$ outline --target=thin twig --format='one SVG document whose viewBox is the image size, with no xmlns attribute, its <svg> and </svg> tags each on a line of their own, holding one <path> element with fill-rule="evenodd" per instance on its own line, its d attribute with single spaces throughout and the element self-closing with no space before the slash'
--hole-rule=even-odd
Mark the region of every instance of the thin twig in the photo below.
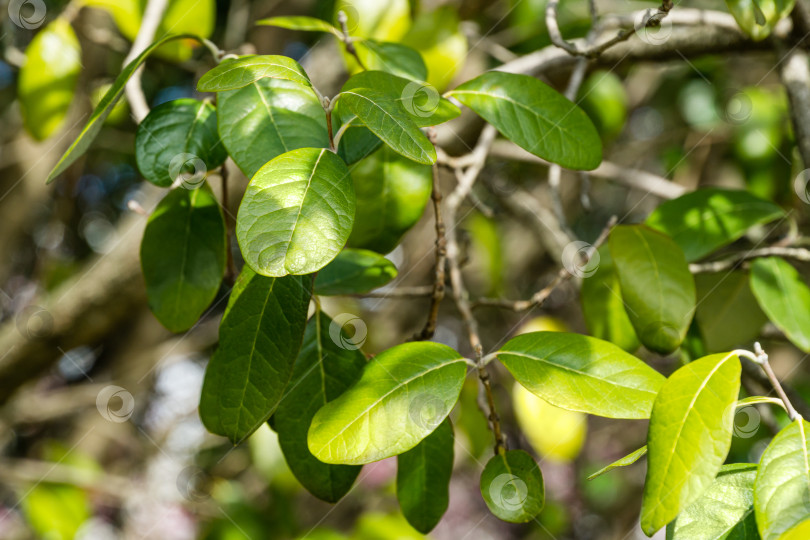
<svg viewBox="0 0 810 540">
<path fill-rule="evenodd" d="M 445 295 L 445 271 L 447 251 L 446 229 L 442 218 L 441 209 L 442 196 L 439 184 L 438 164 L 434 164 L 432 168 L 432 193 L 431 197 L 434 209 L 436 238 L 435 243 L 435 274 L 432 297 L 427 320 L 423 330 L 414 338 L 418 340 L 428 340 L 432 338 L 435 332 L 440 305 Z"/>
<path fill-rule="evenodd" d="M 363 63 L 358 54 L 348 30 L 348 17 L 344 11 L 339 11 L 338 16 L 338 21 L 341 27 L 342 35 L 342 41 L 345 47 L 347 53 L 351 54 L 357 62 L 361 69 L 366 70 L 366 68 Z"/>
<path fill-rule="evenodd" d="M 220 171 L 222 191 L 222 205 L 224 214 L 226 234 L 227 266 L 227 271 L 226 280 L 230 283 L 234 283 L 237 275 L 237 271 L 234 260 L 232 246 L 233 222 L 231 213 L 229 209 L 228 184 L 229 173 L 227 167 L 227 163 L 223 163 Z"/>
<path fill-rule="evenodd" d="M 775 256 L 789 258 L 804 262 L 810 262 L 810 250 L 798 247 L 792 247 L 772 246 L 768 247 L 750 250 L 743 253 L 737 254 L 727 259 L 703 263 L 689 264 L 690 271 L 695 274 L 704 273 L 715 273 L 731 269 L 748 260 L 765 257 Z"/>
<path fill-rule="evenodd" d="M 754 351 L 757 357 L 757 362 L 765 373 L 774 389 L 779 397 L 784 403 L 790 419 L 794 420 L 801 417 L 794 407 L 771 367 L 769 361 L 768 356 L 762 348 L 759 342 L 754 343 Z"/>
</svg>

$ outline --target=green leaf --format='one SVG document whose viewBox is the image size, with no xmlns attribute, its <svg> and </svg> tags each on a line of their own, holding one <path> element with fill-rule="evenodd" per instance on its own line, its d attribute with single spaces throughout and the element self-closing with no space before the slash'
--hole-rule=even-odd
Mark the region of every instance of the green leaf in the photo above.
<svg viewBox="0 0 810 540">
<path fill-rule="evenodd" d="M 810 537 L 810 519 L 802 522 L 792 528 L 781 536 L 779 540 L 805 540 Z"/>
<path fill-rule="evenodd" d="M 756 41 L 760 41 L 769 36 L 779 21 L 792 11 L 796 0 L 726 0 L 726 4 L 742 30 Z"/>
<path fill-rule="evenodd" d="M 682 251 L 669 237 L 642 225 L 616 226 L 609 236 L 609 246 L 619 279 L 627 313 L 639 339 L 650 350 L 664 354 L 668 354 L 676 350 L 685 337 L 693 317 L 696 301 L 695 283 Z"/>
<path fill-rule="evenodd" d="M 318 271 L 336 257 L 346 243 L 354 222 L 355 202 L 354 189 L 347 167 L 339 157 L 325 149 L 303 148 L 285 153 L 268 162 L 250 181 L 239 209 L 236 226 L 236 234 L 245 262 L 262 275 L 279 277 L 289 274 L 301 275 Z"/>
<path fill-rule="evenodd" d="M 755 260 L 751 267 L 751 289 L 760 306 L 774 324 L 785 333 L 792 343 L 805 352 L 810 352 L 810 290 L 794 267 L 779 257 L 769 257 Z"/>
<path fill-rule="evenodd" d="M 501 520 L 513 523 L 523 523 L 529 521 L 539 514 L 543 508 L 545 500 L 544 485 L 541 471 L 538 465 L 529 454 L 521 450 L 512 450 L 493 456 L 487 463 L 481 476 L 480 485 L 482 496 L 490 511 Z"/>
<path fill-rule="evenodd" d="M 289 467 L 301 484 L 315 496 L 328 502 L 337 502 L 348 492 L 360 471 L 360 466 L 330 465 L 317 460 L 309 451 L 307 444 L 307 434 L 312 418 L 320 407 L 339 396 L 358 380 L 366 363 L 365 357 L 359 349 L 340 346 L 348 336 L 337 342 L 330 337 L 330 333 L 338 332 L 345 334 L 343 328 L 332 329 L 335 324 L 326 314 L 317 309 L 306 327 L 303 344 L 294 365 L 293 374 L 289 386 L 274 415 L 275 428 L 279 435 L 279 442 Z"/>
<path fill-rule="evenodd" d="M 23 511 L 28 522 L 38 538 L 57 539 L 75 538 L 84 523 L 93 516 L 93 508 L 89 497 L 85 490 L 72 485 L 37 482 L 33 487 L 26 489 L 20 503 Z M 54 463 L 54 469 L 59 463 Z"/>
<path fill-rule="evenodd" d="M 375 135 L 352 113 L 338 101 L 333 112 L 333 123 L 339 126 L 343 133 L 338 142 L 338 154 L 349 166 L 371 155 L 383 145 L 382 141 Z"/>
<path fill-rule="evenodd" d="M 421 10 L 400 42 L 418 51 L 424 59 L 428 70 L 427 81 L 439 90 L 443 91 L 464 66 L 469 53 L 467 38 L 461 27 L 462 23 L 459 19 L 459 10 L 454 5 L 442 5 L 430 10 Z"/>
<path fill-rule="evenodd" d="M 765 404 L 776 405 L 784 409 L 785 409 L 785 406 L 781 399 L 763 396 L 751 396 L 746 398 L 738 400 L 736 407 L 739 408 L 757 404 Z"/>
<path fill-rule="evenodd" d="M 322 295 L 342 295 L 361 294 L 382 286 L 389 282 L 397 276 L 397 270 L 393 263 L 376 253 L 368 250 L 354 249 L 347 248 L 340 252 L 335 259 L 324 267 L 318 274 L 315 281 L 315 294 Z"/>
<path fill-rule="evenodd" d="M 647 225 L 670 236 L 685 253 L 687 261 L 693 262 L 739 239 L 751 227 L 769 222 L 784 217 L 784 213 L 780 207 L 769 201 L 763 200 L 744 190 L 731 190 L 716 188 L 702 188 L 672 200 L 665 201 L 652 212 L 646 221 Z"/>
<path fill-rule="evenodd" d="M 810 514 L 810 456 L 808 449 L 810 443 L 810 424 L 799 418 L 783 429 L 773 438 L 761 457 L 754 487 L 754 505 L 757 524 L 762 540 L 782 540 L 784 534 L 792 528 L 806 520 Z"/>
<path fill-rule="evenodd" d="M 581 295 L 582 310 L 588 330 L 594 337 L 611 342 L 630 353 L 638 349 L 640 343 L 625 309 L 618 276 L 608 246 L 601 246 L 598 251 L 599 257 L 598 266 L 595 272 L 582 280 Z"/>
<path fill-rule="evenodd" d="M 227 153 L 218 136 L 215 109 L 212 105 L 194 99 L 184 98 L 163 103 L 151 110 L 138 127 L 135 142 L 136 161 L 141 172 L 147 180 L 161 187 L 168 187 L 184 173 L 189 171 L 193 174 L 190 181 L 196 183 L 203 181 L 207 172 L 221 165 L 227 157 Z"/>
<path fill-rule="evenodd" d="M 238 58 L 224 61 L 203 75 L 197 85 L 197 90 L 201 92 L 218 92 L 239 89 L 264 78 L 271 78 L 289 80 L 311 88 L 311 83 L 304 69 L 294 60 L 285 56 L 273 55 L 246 55 Z"/>
<path fill-rule="evenodd" d="M 696 319 L 708 352 L 718 352 L 730 350 L 742 344 L 750 343 L 756 338 L 767 321 L 767 317 L 758 306 L 749 286 L 749 275 L 744 270 L 710 274 L 699 274 L 695 276 L 697 299 Z"/>
<path fill-rule="evenodd" d="M 201 419 L 206 428 L 213 433 L 228 437 L 235 445 L 244 440 L 273 414 L 292 375 L 293 366 L 301 346 L 311 294 L 312 280 L 310 276 L 289 276 L 282 278 L 266 278 L 245 267 L 220 325 L 219 346 L 207 366 L 199 409 Z"/>
<path fill-rule="evenodd" d="M 588 413 L 604 417 L 637 419 L 648 418 L 657 393 L 665 378 L 640 360 L 612 344 L 589 336 L 559 332 L 534 332 L 517 336 L 505 344 L 497 354 L 498 358 L 506 367 L 517 381 L 537 396 L 560 408 Z"/>
<path fill-rule="evenodd" d="M 217 108 L 219 133 L 223 143 L 234 161 L 248 178 L 252 178 L 265 163 L 283 153 L 301 148 L 324 148 L 329 146 L 324 110 L 311 90 L 290 81 L 279 79 L 262 79 L 240 89 L 222 92 L 217 95 Z"/>
<path fill-rule="evenodd" d="M 159 204 L 148 220 L 141 245 L 140 256 L 150 309 L 164 326 L 174 332 L 182 332 L 192 327 L 214 299 L 224 275 L 226 256 L 226 232 L 223 214 L 218 202 L 208 186 L 204 185 L 196 190 L 178 189 L 170 191 Z"/>
<path fill-rule="evenodd" d="M 357 208 L 354 227 L 348 241 L 349 246 L 368 249 L 382 253 L 387 253 L 393 250 L 400 242 L 405 233 L 419 221 L 429 200 L 432 187 L 432 171 L 430 166 L 419 164 L 401 156 L 386 146 L 352 167 L 352 175 L 357 201 Z"/>
<path fill-rule="evenodd" d="M 384 71 L 400 77 L 417 81 L 425 81 L 428 75 L 424 60 L 418 52 L 410 47 L 397 43 L 376 41 L 371 39 L 354 42 L 357 52 L 367 70 L 372 71 Z"/>
<path fill-rule="evenodd" d="M 157 41 L 148 47 L 135 59 L 123 68 L 110 89 L 95 108 L 88 123 L 76 139 L 55 165 L 48 176 L 47 183 L 51 182 L 81 156 L 85 153 L 101 129 L 105 120 L 123 94 L 126 84 L 132 75 L 157 48 L 166 43 L 179 39 L 194 39 L 200 41 L 199 37 L 189 34 L 181 34 L 169 36 Z"/>
<path fill-rule="evenodd" d="M 311 31 L 331 33 L 342 39 L 342 32 L 326 21 L 312 17 L 304 16 L 281 16 L 279 17 L 273 17 L 259 20 L 254 24 L 259 25 L 278 27 L 292 30 L 303 31 Z"/>
<path fill-rule="evenodd" d="M 753 488 L 757 470 L 757 464 L 740 463 L 724 465 L 714 481 L 695 502 L 680 513 L 675 521 L 667 525 L 667 540 L 759 540 L 753 506 Z"/>
<path fill-rule="evenodd" d="M 410 450 L 436 429 L 447 416 L 458 399 L 466 373 L 466 361 L 450 347 L 432 342 L 410 342 L 393 347 L 379 354 L 368 363 L 360 380 L 346 392 L 320 409 L 313 418 L 308 437 L 308 448 L 318 459 L 327 463 L 363 464 L 384 459 Z"/>
<path fill-rule="evenodd" d="M 590 475 L 587 479 L 591 480 L 617 468 L 631 465 L 635 463 L 640 459 L 647 454 L 647 447 L 646 445 L 629 454 L 619 459 Z"/>
<path fill-rule="evenodd" d="M 25 51 L 25 61 L 20 70 L 18 84 L 18 94 L 24 127 L 33 138 L 39 141 L 46 139 L 62 126 L 71 104 L 74 100 L 77 81 L 81 68 L 81 48 L 77 37 L 69 22 L 62 18 L 57 18 L 37 33 Z"/>
<path fill-rule="evenodd" d="M 655 401 L 650 421 L 648 436 L 648 467 L 642 502 L 641 527 L 649 537 L 671 521 L 682 511 L 698 499 L 710 485 L 721 468 L 728 454 L 733 433 L 735 407 L 739 393 L 741 365 L 738 357 L 732 353 L 707 356 L 683 366 L 670 376 L 661 388 Z"/>
<path fill-rule="evenodd" d="M 470 108 L 495 127 L 506 137 L 532 154 L 570 169 L 591 170 L 597 168 L 602 159 L 602 142 L 596 129 L 584 111 L 547 85 L 530 76 L 490 71 L 465 83 L 448 93 Z"/>
<path fill-rule="evenodd" d="M 449 485 L 453 469 L 454 455 L 454 439 L 453 426 L 447 417 L 435 430 L 415 447 L 397 457 L 397 473 L 396 486 L 397 496 L 403 515 L 414 528 L 424 534 L 429 533 L 439 522 L 447 509 L 449 502 Z"/>
<path fill-rule="evenodd" d="M 419 163 L 428 164 L 434 163 L 436 159 L 436 153 L 435 149 L 428 139 L 412 121 L 402 104 L 390 95 L 373 88 L 355 88 L 350 90 L 342 91 L 340 95 L 341 103 L 347 107 L 373 133 L 393 149 L 402 155 Z"/>
</svg>

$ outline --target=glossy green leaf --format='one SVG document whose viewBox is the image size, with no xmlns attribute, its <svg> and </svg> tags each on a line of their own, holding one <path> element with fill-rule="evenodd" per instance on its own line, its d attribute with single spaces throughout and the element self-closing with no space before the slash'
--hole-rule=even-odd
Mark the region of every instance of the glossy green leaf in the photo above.
<svg viewBox="0 0 810 540">
<path fill-rule="evenodd" d="M 697 304 L 696 317 L 700 332 L 708 352 L 718 352 L 730 350 L 738 346 L 749 344 L 758 337 L 768 318 L 758 306 L 749 286 L 749 274 L 743 271 L 728 272 L 696 275 L 695 280 L 698 300 Z"/>
<path fill-rule="evenodd" d="M 20 70 L 18 82 L 18 93 L 23 123 L 26 130 L 33 138 L 39 141 L 46 139 L 62 126 L 71 104 L 74 100 L 77 81 L 81 68 L 81 49 L 78 39 L 69 22 L 62 18 L 57 18 L 37 33 L 25 51 L 25 61 Z"/>
<path fill-rule="evenodd" d="M 667 526 L 667 540 L 759 540 L 753 506 L 753 488 L 757 470 L 757 464 L 738 463 L 724 466 L 713 482 L 696 501 L 680 513 L 675 521 Z"/>
<path fill-rule="evenodd" d="M 781 540 L 783 534 L 807 519 L 810 514 L 810 455 L 808 448 L 810 444 L 810 424 L 799 418 L 783 429 L 774 437 L 762 455 L 754 487 L 754 505 L 757 524 L 762 540 Z"/>
<path fill-rule="evenodd" d="M 762 396 L 751 396 L 746 398 L 738 400 L 737 404 L 737 408 L 739 408 L 757 404 L 766 404 L 775 405 L 785 409 L 784 403 L 779 399 L 770 397 Z"/>
<path fill-rule="evenodd" d="M 346 243 L 354 222 L 355 202 L 354 188 L 347 167 L 339 157 L 325 149 L 303 148 L 285 153 L 268 162 L 250 181 L 239 209 L 236 226 L 236 234 L 245 262 L 262 275 L 279 277 L 289 274 L 301 275 L 318 271 L 336 257 Z"/>
<path fill-rule="evenodd" d="M 664 377 L 640 360 L 610 343 L 584 335 L 559 332 L 533 332 L 520 335 L 507 342 L 497 354 L 498 358 L 506 367 L 517 381 L 537 396 L 560 408 L 612 418 L 628 418 L 633 419 L 648 418 L 658 391 L 664 381 Z"/>
<path fill-rule="evenodd" d="M 354 227 L 348 241 L 349 246 L 368 249 L 381 253 L 388 253 L 398 245 L 405 233 L 413 227 L 422 216 L 429 200 L 432 187 L 432 171 L 430 166 L 419 164 L 401 156 L 386 146 L 352 167 L 352 175 L 357 201 L 357 208 Z"/>
<path fill-rule="evenodd" d="M 646 445 L 619 459 L 590 475 L 587 479 L 591 480 L 617 468 L 628 466 L 633 464 L 647 454 L 647 447 Z"/>
<path fill-rule="evenodd" d="M 302 346 L 294 365 L 292 380 L 273 417 L 281 448 L 291 470 L 304 487 L 317 497 L 328 502 L 336 502 L 348 492 L 360 471 L 360 466 L 330 465 L 317 460 L 309 451 L 307 444 L 307 434 L 312 418 L 320 407 L 337 397 L 358 380 L 366 363 L 365 357 L 359 349 L 340 346 L 348 339 L 343 328 L 333 328 L 335 322 L 317 309 L 306 328 Z M 342 338 L 335 342 L 330 333 L 343 334 Z"/>
<path fill-rule="evenodd" d="M 424 61 L 419 53 L 410 47 L 397 43 L 377 41 L 370 39 L 355 42 L 356 50 L 367 70 L 372 71 L 384 71 L 400 77 L 417 81 L 426 81 L 428 74 Z"/>
<path fill-rule="evenodd" d="M 797 0 L 726 0 L 726 4 L 742 30 L 756 41 L 761 41 L 771 34 L 777 23 L 791 12 Z"/>
<path fill-rule="evenodd" d="M 159 204 L 148 220 L 141 245 L 140 256 L 150 309 L 164 326 L 174 332 L 182 332 L 192 327 L 208 307 L 216 295 L 224 274 L 226 257 L 226 232 L 223 214 L 218 202 L 206 184 L 197 189 L 191 190 L 180 188 L 170 191 Z"/>
<path fill-rule="evenodd" d="M 285 56 L 273 55 L 248 55 L 224 61 L 203 75 L 197 85 L 197 90 L 203 92 L 218 92 L 239 89 L 264 78 L 271 78 L 289 80 L 310 88 L 311 84 L 308 76 L 302 67 L 294 60 Z"/>
<path fill-rule="evenodd" d="M 783 534 L 780 538 L 780 540 L 805 540 L 810 537 L 810 519 L 809 519 L 800 523 Z"/>
<path fill-rule="evenodd" d="M 461 85 L 448 93 L 470 108 L 495 127 L 506 137 L 532 154 L 570 169 L 583 170 L 594 170 L 602 161 L 602 142 L 596 129 L 584 111 L 546 84 L 530 76 L 492 71 L 483 74 Z"/>
<path fill-rule="evenodd" d="M 522 450 L 511 450 L 492 457 L 486 465 L 480 479 L 481 494 L 490 511 L 501 520 L 513 523 L 523 523 L 532 520 L 544 508 L 545 496 L 542 474 L 539 466 L 529 454 Z"/>
<path fill-rule="evenodd" d="M 255 23 L 257 25 L 270 26 L 300 31 L 313 31 L 331 33 L 342 38 L 342 32 L 326 21 L 312 17 L 304 16 L 281 16 L 279 17 L 273 17 L 260 20 Z"/>
<path fill-rule="evenodd" d="M 619 280 L 608 246 L 599 247 L 598 253 L 599 257 L 598 266 L 593 274 L 583 279 L 581 290 L 581 298 L 582 310 L 589 333 L 595 337 L 612 343 L 629 352 L 637 350 L 640 343 L 624 307 Z"/>
<path fill-rule="evenodd" d="M 761 308 L 774 324 L 785 333 L 792 343 L 805 352 L 810 352 L 810 290 L 795 268 L 783 259 L 776 257 L 756 259 L 751 266 L 751 289 Z"/>
<path fill-rule="evenodd" d="M 283 153 L 301 148 L 327 148 L 329 144 L 324 111 L 317 98 L 310 90 L 290 81 L 279 79 L 262 79 L 240 89 L 222 92 L 217 95 L 218 128 L 221 139 L 231 157 L 248 178 L 252 178 L 265 163 Z"/>
<path fill-rule="evenodd" d="M 352 113 L 345 107 L 341 107 L 339 100 L 333 111 L 333 124 L 341 127 L 337 129 L 344 131 L 338 142 L 338 155 L 349 165 L 353 164 L 370 156 L 381 147 L 389 148 L 373 133 Z"/>
<path fill-rule="evenodd" d="M 213 433 L 227 437 L 235 444 L 241 442 L 270 417 L 276 409 L 291 377 L 294 363 L 302 343 L 312 286 L 312 278 L 308 276 L 289 276 L 281 278 L 269 278 L 256 274 L 246 266 L 235 288 L 219 329 L 219 346 L 207 365 L 199 409 L 200 416 L 205 427 Z"/>
<path fill-rule="evenodd" d="M 654 210 L 646 220 L 647 225 L 668 235 L 680 246 L 689 262 L 697 260 L 733 242 L 743 236 L 747 230 L 756 225 L 763 224 L 783 217 L 784 213 L 780 207 L 771 202 L 759 198 L 747 191 L 715 188 L 702 188 L 672 200 L 665 201 Z"/>
<path fill-rule="evenodd" d="M 360 380 L 346 392 L 320 409 L 313 418 L 308 437 L 308 448 L 318 459 L 327 463 L 362 464 L 384 459 L 410 450 L 436 429 L 447 416 L 458 399 L 466 373 L 466 361 L 450 347 L 432 342 L 410 342 L 393 347 L 377 355 L 368 363 Z"/>
<path fill-rule="evenodd" d="M 51 182 L 81 156 L 85 153 L 101 129 L 105 120 L 123 94 L 127 82 L 133 74 L 156 49 L 162 45 L 178 39 L 201 39 L 196 36 L 188 34 L 181 34 L 167 37 L 155 42 L 144 50 L 138 57 L 123 68 L 110 89 L 104 96 L 92 113 L 89 121 L 76 139 L 62 156 L 48 175 L 47 182 Z"/>
<path fill-rule="evenodd" d="M 685 337 L 693 317 L 696 301 L 695 283 L 682 251 L 669 237 L 642 225 L 616 226 L 609 236 L 609 247 L 616 268 L 627 313 L 639 339 L 650 350 L 664 354 L 668 354 L 676 350 Z"/>
<path fill-rule="evenodd" d="M 436 429 L 415 447 L 397 457 L 397 471 L 396 486 L 397 496 L 403 515 L 414 528 L 424 534 L 430 532 L 439 522 L 447 509 L 449 502 L 449 485 L 452 473 L 454 458 L 454 439 L 453 426 L 447 417 Z"/>
<path fill-rule="evenodd" d="M 698 499 L 710 485 L 721 468 L 728 454 L 733 433 L 735 407 L 739 393 L 741 366 L 739 358 L 733 353 L 706 356 L 684 366 L 670 376 L 661 388 L 654 403 L 648 434 L 648 467 L 642 502 L 641 525 L 644 532 L 650 536 L 670 522 L 682 511 Z"/>
<path fill-rule="evenodd" d="M 138 127 L 135 142 L 136 161 L 141 172 L 147 180 L 161 187 L 169 187 L 184 173 L 191 173 L 190 182 L 198 183 L 203 181 L 207 172 L 221 165 L 227 157 L 227 153 L 218 136 L 215 108 L 211 105 L 194 99 L 184 98 L 163 103 L 151 110 Z"/>
<path fill-rule="evenodd" d="M 361 294 L 382 286 L 389 282 L 397 276 L 397 270 L 393 263 L 375 252 L 365 250 L 348 248 L 340 252 L 335 259 L 324 267 L 318 274 L 315 281 L 315 293 L 321 295 L 342 295 Z"/>
<path fill-rule="evenodd" d="M 419 163 L 428 164 L 434 163 L 436 159 L 436 152 L 434 147 L 413 121 L 411 117 L 397 98 L 374 88 L 355 88 L 342 91 L 340 95 L 341 104 L 345 106 L 373 133 L 393 149 L 402 155 Z"/>
</svg>

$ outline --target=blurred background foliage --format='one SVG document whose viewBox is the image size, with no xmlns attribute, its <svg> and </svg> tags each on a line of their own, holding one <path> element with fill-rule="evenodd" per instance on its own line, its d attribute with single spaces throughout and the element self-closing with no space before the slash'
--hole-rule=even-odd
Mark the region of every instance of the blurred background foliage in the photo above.
<svg viewBox="0 0 810 540">
<path fill-rule="evenodd" d="M 366 466 L 351 493 L 335 507 L 316 500 L 299 486 L 285 464 L 273 430 L 266 426 L 238 448 L 204 432 L 196 413 L 204 365 L 216 341 L 216 312 L 186 338 L 168 336 L 143 305 L 99 342 L 61 351 L 56 367 L 5 400 L 0 419 L 0 538 L 94 539 L 133 538 L 187 539 L 287 538 L 385 540 L 419 538 L 399 514 L 394 491 L 395 464 L 388 460 Z M 140 25 L 144 0 L 46 1 L 45 25 L 27 30 L 4 17 L 0 34 L 0 254 L 0 317 L 12 321 L 32 298 L 77 275 L 93 257 L 105 255 L 122 239 L 121 218 L 144 200 L 133 153 L 135 125 L 124 102 L 116 108 L 90 152 L 52 187 L 43 186 L 46 172 L 71 141 L 120 68 Z M 799 225 L 806 223 L 808 209 L 795 195 L 791 182 L 800 169 L 773 52 L 749 52 L 654 63 L 622 63 L 609 70 L 590 71 L 578 98 L 601 132 L 608 159 L 625 167 L 650 171 L 688 189 L 703 186 L 742 187 L 792 210 Z M 254 26 L 256 19 L 279 15 L 308 15 L 334 21 L 338 8 L 347 11 L 351 34 L 404 43 L 424 55 L 430 83 L 442 91 L 491 67 L 550 44 L 543 20 L 544 0 L 254 0 L 172 0 L 157 35 L 187 31 L 207 36 L 230 52 L 284 54 L 300 61 L 320 88 L 333 93 L 356 67 L 331 36 Z M 547 485 L 548 503 L 536 522 L 510 526 L 489 515 L 479 494 L 478 476 L 491 450 L 491 435 L 476 404 L 478 388 L 470 379 L 455 414 L 457 448 L 449 511 L 431 538 L 622 539 L 638 537 L 637 512 L 644 472 L 643 462 L 587 482 L 587 475 L 644 444 L 644 422 L 613 422 L 553 408 L 497 373 L 495 390 L 511 445 L 532 450 L 539 459 Z M 474 295 L 525 298 L 551 281 L 559 268 L 559 258 L 515 210 L 514 198 L 528 192 L 549 207 L 545 166 L 496 158 L 491 158 L 474 193 L 478 202 L 465 220 L 466 277 Z M 564 177 L 563 198 L 570 225 L 580 238 L 594 240 L 609 215 L 629 215 L 628 221 L 641 221 L 660 201 L 653 195 L 595 178 L 586 184 L 574 174 Z M 485 347 L 494 348 L 518 332 L 531 330 L 586 331 L 575 286 L 560 287 L 541 309 L 519 314 L 489 306 L 478 309 Z M 364 351 L 372 354 L 407 338 L 423 326 L 428 301 L 421 299 L 326 299 L 325 309 L 359 314 L 369 329 Z M 197 97 L 196 81 L 213 63 L 192 41 L 165 46 L 144 72 L 143 84 L 150 106 L 183 97 Z M 433 223 L 430 211 L 389 256 L 401 273 L 395 286 L 426 285 L 432 280 Z M 800 357 L 748 302 L 735 321 L 761 333 L 779 375 L 810 398 L 807 370 L 792 370 Z M 761 418 L 737 415 L 742 435 L 734 438 L 731 461 L 756 461 L 770 435 L 767 423 L 784 423 L 783 418 Z M 134 408 L 127 422 L 109 421 L 95 407 L 99 388 L 117 384 L 134 396 Z M 442 143 L 452 155 L 465 153 L 481 126 L 466 113 L 440 133 Z M 589 22 L 585 0 L 566 0 L 559 14 L 566 37 L 584 36 Z M 465 351 L 461 323 L 448 302 L 444 303 L 436 339 Z M 713 309 L 710 297 L 699 310 L 689 347 L 695 351 L 726 347 L 730 338 L 706 337 L 699 311 Z M 602 13 L 624 13 L 651 3 L 608 0 L 598 2 Z M 647 356 L 665 374 L 678 367 L 679 358 Z M 723 1 L 685 1 L 678 5 L 725 10 Z M 567 73 L 549 73 L 550 83 L 564 88 Z"/>
</svg>

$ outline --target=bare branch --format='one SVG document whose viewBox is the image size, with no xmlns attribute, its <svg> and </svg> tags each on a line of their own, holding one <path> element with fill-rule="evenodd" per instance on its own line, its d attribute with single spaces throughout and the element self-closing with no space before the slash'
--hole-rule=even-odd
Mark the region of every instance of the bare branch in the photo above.
<svg viewBox="0 0 810 540">
<path fill-rule="evenodd" d="M 148 0 L 140 27 L 129 53 L 124 61 L 124 65 L 128 64 L 138 56 L 153 42 L 157 30 L 167 6 L 169 0 Z M 136 123 L 140 123 L 149 112 L 149 107 L 142 89 L 141 80 L 144 66 L 140 66 L 133 74 L 126 86 L 125 92 Z"/>
</svg>

